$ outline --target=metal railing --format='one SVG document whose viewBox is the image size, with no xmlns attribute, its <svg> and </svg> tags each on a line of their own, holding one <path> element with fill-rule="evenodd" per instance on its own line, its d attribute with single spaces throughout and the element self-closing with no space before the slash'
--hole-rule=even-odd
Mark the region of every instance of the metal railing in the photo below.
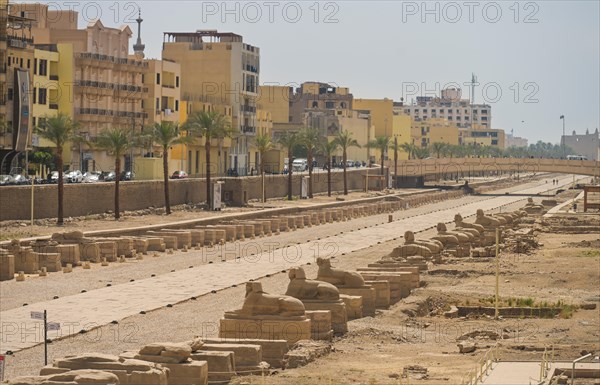
<svg viewBox="0 0 600 385">
<path fill-rule="evenodd" d="M 461 383 L 463 385 L 476 385 L 482 382 L 484 376 L 488 375 L 490 370 L 493 369 L 493 364 L 498 361 L 499 355 L 499 346 L 495 345 L 486 352 L 477 362 L 475 369 L 471 370 L 463 379 Z"/>
</svg>

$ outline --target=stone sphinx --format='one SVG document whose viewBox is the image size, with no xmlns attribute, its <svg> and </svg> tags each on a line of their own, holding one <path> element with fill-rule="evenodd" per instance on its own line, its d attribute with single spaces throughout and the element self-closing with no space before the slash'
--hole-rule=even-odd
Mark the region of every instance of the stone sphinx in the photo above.
<svg viewBox="0 0 600 385">
<path fill-rule="evenodd" d="M 529 197 L 526 204 L 522 209 L 524 211 L 529 214 L 543 214 L 547 211 L 543 205 L 539 205 L 534 203 L 533 198 Z"/>
<path fill-rule="evenodd" d="M 272 316 L 285 318 L 294 317 L 305 317 L 305 308 L 301 301 L 295 298 L 285 295 L 274 295 L 266 293 L 262 290 L 262 284 L 259 282 L 248 282 L 246 285 L 246 294 L 244 303 L 241 309 L 226 313 L 234 316 L 245 317 L 257 317 Z"/>
<path fill-rule="evenodd" d="M 481 225 L 487 230 L 493 230 L 501 226 L 501 221 L 496 218 L 490 217 L 492 216 L 487 216 L 485 215 L 483 210 L 482 209 L 478 209 L 476 213 L 476 217 L 475 224 L 477 224 Z"/>
<path fill-rule="evenodd" d="M 303 304 L 307 310 L 327 310 L 331 312 L 331 328 L 334 334 L 339 335 L 346 333 L 348 329 L 347 327 L 348 315 L 344 301 L 341 299 L 339 289 L 332 284 L 327 282 L 306 279 L 306 273 L 302 267 L 291 268 L 289 274 L 290 282 L 286 291 L 286 295 L 298 298 Z"/>
<path fill-rule="evenodd" d="M 316 280 L 310 280 L 306 279 L 306 274 L 303 268 L 299 267 L 297 268 L 292 268 L 289 273 L 290 282 L 286 291 L 286 295 L 302 300 L 335 301 L 339 301 L 339 289 L 330 283 Z"/>
<path fill-rule="evenodd" d="M 464 231 L 468 229 L 475 230 L 481 235 L 484 233 L 485 229 L 482 225 L 474 223 L 470 223 L 464 222 L 463 218 L 461 214 L 456 214 L 454 217 L 455 228 L 461 230 L 459 231 Z"/>
<path fill-rule="evenodd" d="M 375 311 L 376 293 L 373 287 L 365 284 L 365 280 L 360 273 L 340 269 L 332 268 L 330 258 L 317 258 L 317 264 L 319 267 L 317 275 L 317 280 L 327 282 L 332 284 L 338 288 L 341 294 L 352 296 L 362 296 L 362 314 L 368 316 L 375 316 Z"/>
<path fill-rule="evenodd" d="M 248 339 L 284 339 L 291 343 L 295 343 L 300 340 L 311 338 L 311 321 L 306 316 L 305 307 L 299 299 L 284 295 L 276 295 L 265 293 L 260 282 L 247 282 L 246 287 L 246 295 L 242 308 L 234 311 L 225 312 L 224 318 L 220 320 L 219 338 Z"/>
<path fill-rule="evenodd" d="M 470 255 L 471 242 L 476 238 L 471 234 L 455 231 L 448 231 L 445 224 L 440 222 L 437 226 L 438 234 L 431 238 L 438 240 L 443 243 L 446 249 L 458 257 L 465 257 Z"/>
<path fill-rule="evenodd" d="M 442 252 L 444 247 L 443 243 L 437 240 L 432 239 L 428 240 L 416 240 L 413 231 L 406 231 L 404 235 L 404 239 L 405 245 L 415 244 L 426 247 L 430 250 L 432 254 L 438 254 Z"/>
<path fill-rule="evenodd" d="M 332 284 L 339 288 L 341 287 L 354 288 L 358 288 L 365 287 L 365 282 L 362 276 L 358 273 L 340 269 L 332 268 L 330 258 L 317 258 L 317 264 L 319 268 L 317 275 L 317 280 L 327 282 Z"/>
</svg>

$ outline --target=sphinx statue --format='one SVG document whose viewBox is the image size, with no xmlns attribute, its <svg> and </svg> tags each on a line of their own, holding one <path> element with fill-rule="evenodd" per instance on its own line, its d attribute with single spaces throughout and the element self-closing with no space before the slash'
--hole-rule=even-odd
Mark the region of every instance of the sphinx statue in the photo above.
<svg viewBox="0 0 600 385">
<path fill-rule="evenodd" d="M 429 258 L 433 255 L 430 249 L 424 246 L 417 244 L 413 243 L 405 244 L 395 247 L 392 251 L 388 256 L 389 259 L 403 259 L 412 256 L 420 256 L 425 258 Z"/>
<path fill-rule="evenodd" d="M 461 214 L 456 214 L 454 217 L 455 228 L 461 230 L 459 231 L 464 231 L 468 229 L 477 231 L 481 236 L 484 233 L 485 229 L 482 225 L 474 223 L 470 223 L 464 222 L 463 218 Z"/>
<path fill-rule="evenodd" d="M 529 214 L 542 214 L 546 212 L 546 210 L 544 206 L 543 205 L 535 204 L 533 200 L 533 198 L 529 197 L 526 204 L 522 209 L 524 211 L 528 213 Z"/>
<path fill-rule="evenodd" d="M 490 216 L 485 215 L 483 210 L 482 209 L 478 209 L 476 213 L 476 217 L 475 224 L 477 224 L 481 225 L 487 230 L 493 230 L 501 226 L 501 221 L 496 218 L 494 218 Z"/>
<path fill-rule="evenodd" d="M 296 317 L 305 317 L 305 308 L 301 301 L 292 297 L 284 295 L 274 295 L 266 293 L 262 290 L 262 284 L 259 282 L 248 282 L 246 285 L 246 294 L 244 303 L 241 309 L 226 313 L 226 315 L 233 315 L 247 318 L 249 317 L 278 316 L 283 318 Z"/>
<path fill-rule="evenodd" d="M 331 263 L 329 258 L 317 258 L 317 264 L 319 267 L 317 275 L 317 280 L 327 282 L 332 284 L 339 288 L 339 287 L 354 288 L 360 288 L 365 287 L 365 282 L 362 276 L 358 273 L 340 269 L 332 268 Z"/>
<path fill-rule="evenodd" d="M 457 240 L 458 240 L 459 244 L 466 244 L 471 242 L 475 240 L 475 236 L 471 233 L 460 231 L 448 231 L 444 222 L 439 222 L 436 227 L 439 235 L 452 235 L 456 236 Z"/>
<path fill-rule="evenodd" d="M 302 300 L 333 301 L 337 301 L 340 299 L 339 290 L 333 284 L 326 282 L 306 279 L 306 273 L 302 267 L 295 268 L 292 268 L 289 273 L 290 282 L 286 291 L 286 295 Z"/>
<path fill-rule="evenodd" d="M 409 230 L 404 233 L 404 239 L 405 245 L 411 245 L 413 244 L 423 246 L 429 249 L 432 254 L 438 254 L 442 252 L 444 245 L 439 241 L 434 239 L 426 240 L 416 240 L 413 232 Z"/>
</svg>

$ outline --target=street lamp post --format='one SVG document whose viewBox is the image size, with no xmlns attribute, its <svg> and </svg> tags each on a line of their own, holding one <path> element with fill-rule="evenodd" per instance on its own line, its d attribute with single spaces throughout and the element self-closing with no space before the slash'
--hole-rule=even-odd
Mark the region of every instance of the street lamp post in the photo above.
<svg viewBox="0 0 600 385">
<path fill-rule="evenodd" d="M 560 118 L 563 122 L 563 131 L 561 143 L 562 145 L 563 159 L 567 158 L 566 157 L 565 134 L 565 116 L 561 114 Z"/>
</svg>

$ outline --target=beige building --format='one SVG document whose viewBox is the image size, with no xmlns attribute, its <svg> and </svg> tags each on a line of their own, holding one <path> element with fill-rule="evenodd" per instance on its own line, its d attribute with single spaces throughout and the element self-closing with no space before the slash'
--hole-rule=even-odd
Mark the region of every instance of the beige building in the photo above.
<svg viewBox="0 0 600 385">
<path fill-rule="evenodd" d="M 244 42 L 242 36 L 232 33 L 220 33 L 214 30 L 200 30 L 188 33 L 170 32 L 164 33 L 162 60 L 171 60 L 180 64 L 182 77 L 181 94 L 183 101 L 194 103 L 208 103 L 220 110 L 230 107 L 232 111 L 231 119 L 232 127 L 238 133 L 232 141 L 232 147 L 228 154 L 230 159 L 228 167 L 235 169 L 240 176 L 250 173 L 252 158 L 250 151 L 253 139 L 257 132 L 257 104 L 260 63 L 260 49 Z"/>
<path fill-rule="evenodd" d="M 73 11 L 50 11 L 47 4 L 16 4 L 11 7 L 11 13 L 21 14 L 34 20 L 32 31 L 35 44 L 47 45 L 60 47 L 60 65 L 55 76 L 59 79 L 60 87 L 57 92 L 58 98 L 58 111 L 68 114 L 81 124 L 81 133 L 90 140 L 104 129 L 117 126 L 129 128 L 134 132 L 140 132 L 145 122 L 146 116 L 142 111 L 142 100 L 145 96 L 146 90 L 142 85 L 142 74 L 148 67 L 148 63 L 129 57 L 129 42 L 132 35 L 131 29 L 125 25 L 118 28 L 105 27 L 100 20 L 91 21 L 85 29 L 77 29 L 78 13 Z M 75 153 L 71 167 L 83 170 L 111 170 L 114 166 L 114 158 L 102 151 L 91 150 L 84 145 L 70 148 Z M 124 169 L 133 169 L 133 151 L 125 157 Z"/>
<path fill-rule="evenodd" d="M 528 145 L 528 141 L 526 138 L 518 137 L 514 136 L 511 132 L 511 134 L 506 134 L 505 141 L 505 146 L 506 148 L 515 147 L 527 147 Z"/>
<path fill-rule="evenodd" d="M 450 122 L 455 124 L 460 128 L 470 128 L 476 125 L 486 128 L 492 127 L 492 113 L 490 105 L 482 104 L 471 104 L 470 99 L 462 99 L 462 90 L 453 88 L 441 91 L 441 97 L 417 97 L 416 100 L 409 104 L 405 103 L 397 103 L 394 107 L 396 111 L 401 111 L 415 119 L 426 120 L 432 118 L 439 118 L 446 119 Z"/>
<path fill-rule="evenodd" d="M 32 108 L 31 92 L 33 85 L 34 49 L 31 30 L 32 20 L 19 13 L 13 11 L 14 4 L 9 4 L 5 1 L 0 1 L 0 31 L 4 37 L 0 39 L 0 125 L 0 162 L 1 166 L 0 173 L 22 172 L 25 165 L 24 152 L 30 147 L 32 126 L 31 116 Z M 19 78 L 24 84 L 19 85 Z"/>
<path fill-rule="evenodd" d="M 151 59 L 146 61 L 148 65 L 144 72 L 142 77 L 144 87 L 147 88 L 147 93 L 142 102 L 143 111 L 148 118 L 146 124 L 151 125 L 165 121 L 169 121 L 179 123 L 181 92 L 181 72 L 179 64 L 168 60 L 163 60 Z"/>
<path fill-rule="evenodd" d="M 481 127 L 477 127 L 473 129 L 459 129 L 459 144 L 464 145 L 478 145 L 495 147 L 502 150 L 505 148 L 505 132 L 501 129 L 486 129 Z"/>
<path fill-rule="evenodd" d="M 437 118 L 432 118 L 425 120 L 413 120 L 411 128 L 411 142 L 417 146 L 425 148 L 436 142 L 444 143 L 452 145 L 459 145 L 459 129 L 456 124 L 451 123 L 447 119 Z"/>
</svg>

